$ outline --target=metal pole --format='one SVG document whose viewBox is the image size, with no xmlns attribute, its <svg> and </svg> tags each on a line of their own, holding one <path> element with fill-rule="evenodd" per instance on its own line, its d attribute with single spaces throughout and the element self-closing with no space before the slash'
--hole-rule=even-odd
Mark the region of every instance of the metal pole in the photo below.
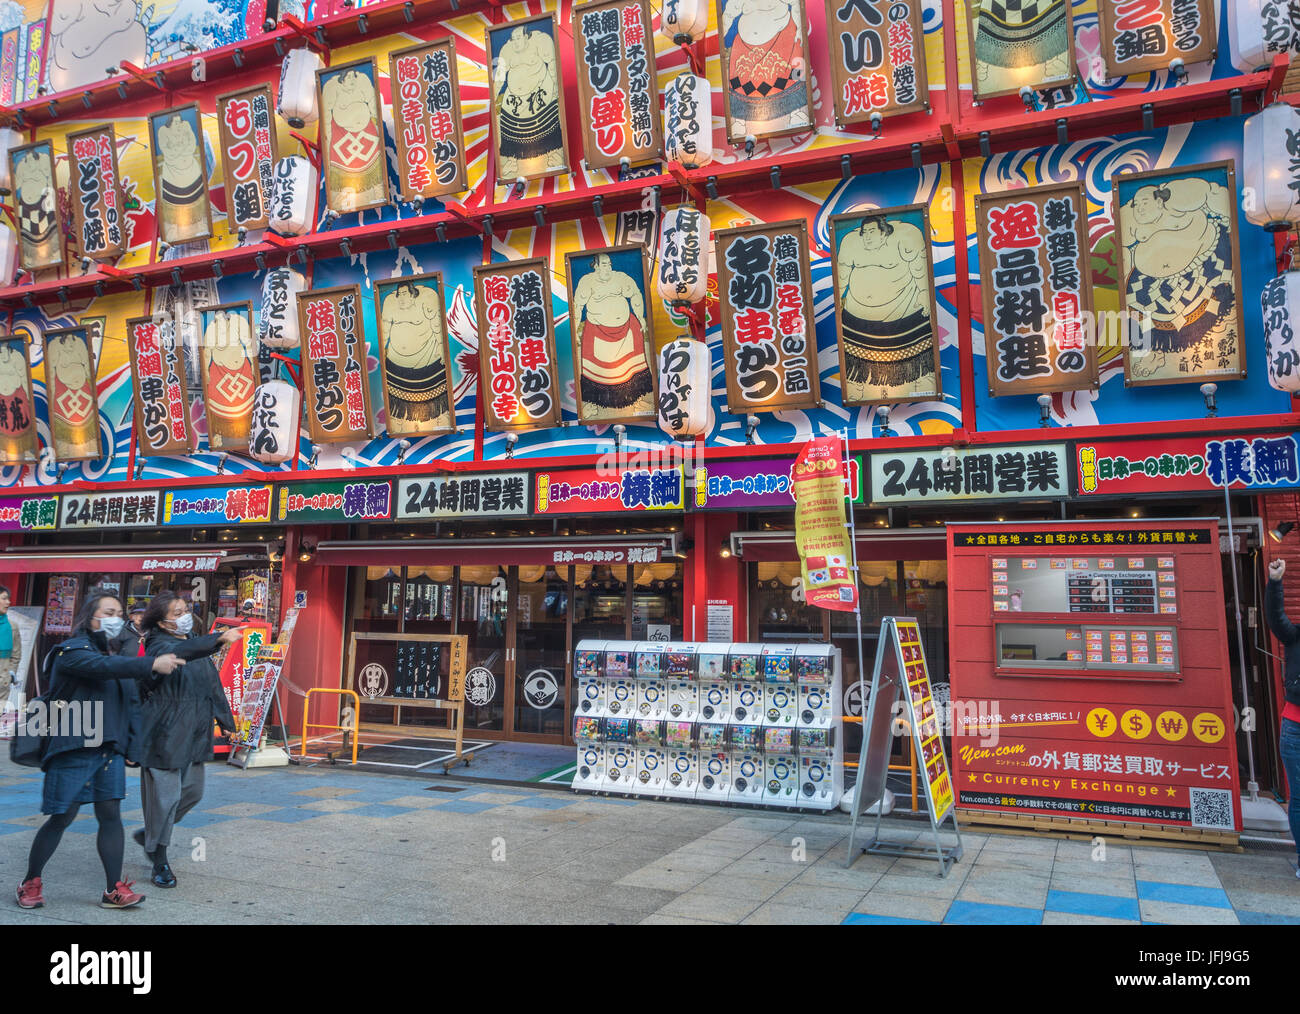
<svg viewBox="0 0 1300 1014">
<path fill-rule="evenodd" d="M 1226 473 L 1224 489 L 1226 516 L 1228 526 L 1230 565 L 1232 580 L 1242 697 L 1242 710 L 1243 716 L 1248 706 L 1248 683 L 1237 572 L 1235 537 L 1227 478 Z M 1245 738 L 1247 749 L 1249 778 L 1247 787 L 1252 801 L 1258 800 L 1259 788 L 1256 773 L 1252 731 L 1246 731 Z"/>
<path fill-rule="evenodd" d="M 861 584 L 856 546 L 856 532 L 851 484 L 846 481 L 844 489 L 846 503 L 847 525 L 849 530 L 852 562 L 851 571 L 853 576 L 856 599 L 854 612 L 856 627 L 857 651 L 859 667 L 858 684 L 861 713 L 864 720 L 862 734 L 865 740 L 866 733 L 865 720 L 867 716 L 865 675 L 861 614 Z M 843 465 L 847 481 L 850 475 L 849 441 L 847 428 L 841 431 L 843 450 Z M 858 795 L 862 790 L 863 771 L 859 769 L 855 786 L 855 812 L 860 809 L 860 799 Z M 878 817 L 883 807 L 883 792 L 878 807 Z M 864 480 L 860 474 L 859 485 Z"/>
</svg>

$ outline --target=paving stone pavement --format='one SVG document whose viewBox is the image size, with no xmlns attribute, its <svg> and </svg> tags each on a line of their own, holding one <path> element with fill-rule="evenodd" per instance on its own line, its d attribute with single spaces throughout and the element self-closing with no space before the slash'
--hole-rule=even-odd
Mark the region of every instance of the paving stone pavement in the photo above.
<svg viewBox="0 0 1300 1014">
<path fill-rule="evenodd" d="M 849 820 L 841 814 L 807 815 L 739 808 L 599 797 L 560 791 L 297 767 L 243 771 L 216 764 L 209 766 L 206 797 L 176 831 L 171 852 L 179 886 L 171 891 L 150 887 L 145 859 L 128 839 L 126 874 L 149 899 L 130 912 L 104 911 L 96 905 L 102 886 L 91 815 L 78 817 L 45 872 L 46 907 L 29 913 L 0 900 L 0 923 L 279 924 L 495 923 L 812 924 L 976 923 L 981 924 L 1300 923 L 1300 884 L 1289 852 L 1210 853 L 1109 843 L 1101 860 L 1090 843 L 984 833 L 963 833 L 964 857 L 944 880 L 933 861 L 863 855 L 845 869 Z M 41 774 L 0 761 L 0 882 L 8 893 L 23 875 L 40 804 Z M 923 826 L 903 818 L 886 819 L 887 836 L 896 841 L 920 840 Z M 124 815 L 129 833 L 140 821 L 137 772 L 130 770 Z"/>
</svg>

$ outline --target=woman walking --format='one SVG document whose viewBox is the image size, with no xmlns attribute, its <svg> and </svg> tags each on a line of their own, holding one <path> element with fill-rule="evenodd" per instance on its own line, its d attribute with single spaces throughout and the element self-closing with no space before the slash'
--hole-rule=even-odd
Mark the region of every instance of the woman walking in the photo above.
<svg viewBox="0 0 1300 1014">
<path fill-rule="evenodd" d="M 145 827 L 132 836 L 143 847 L 152 865 L 151 883 L 164 889 L 176 886 L 177 881 L 167 861 L 172 829 L 201 799 L 204 791 L 204 763 L 213 757 L 212 730 L 214 720 L 225 734 L 234 733 L 235 722 L 211 656 L 240 637 L 243 628 L 231 628 L 219 634 L 192 637 L 193 615 L 187 602 L 173 592 L 163 592 L 151 600 L 141 622 L 147 656 L 176 655 L 190 663 L 182 670 L 148 687 L 143 704 L 140 760 L 142 767 L 141 790 Z"/>
<path fill-rule="evenodd" d="M 145 900 L 122 877 L 124 836 L 119 803 L 125 795 L 125 757 L 136 758 L 134 736 L 138 732 L 140 712 L 136 680 L 169 674 L 186 663 L 170 652 L 153 657 L 121 657 L 113 654 L 110 643 L 121 631 L 124 622 L 121 603 L 112 595 L 96 594 L 88 598 L 77 617 L 71 636 L 56 648 L 50 692 L 51 702 L 63 702 L 59 713 L 66 715 L 75 708 L 81 717 L 80 728 L 52 728 L 41 764 L 45 774 L 41 812 L 51 816 L 34 836 L 26 876 L 17 889 L 17 903 L 25 910 L 44 906 L 42 872 L 83 803 L 92 803 L 98 823 L 97 846 L 107 882 L 100 904 L 106 908 L 130 908 Z"/>
<path fill-rule="evenodd" d="M 8 616 L 10 604 L 10 590 L 6 587 L 0 584 L 0 709 L 8 698 L 12 682 L 19 678 L 18 667 L 22 657 L 21 637 L 18 631 L 11 623 Z M 26 688 L 19 686 L 20 691 Z"/>
</svg>

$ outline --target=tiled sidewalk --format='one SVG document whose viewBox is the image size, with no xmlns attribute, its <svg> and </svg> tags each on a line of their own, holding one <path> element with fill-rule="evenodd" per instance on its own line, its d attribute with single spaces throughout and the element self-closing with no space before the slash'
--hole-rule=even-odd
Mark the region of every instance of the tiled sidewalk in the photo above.
<svg viewBox="0 0 1300 1014">
<path fill-rule="evenodd" d="M 149 923 L 834 923 L 1300 923 L 1300 884 L 1285 852 L 1220 854 L 1109 843 L 1101 860 L 1090 843 L 1007 835 L 963 834 L 965 855 L 946 879 L 937 878 L 935 861 L 862 855 L 845 870 L 848 818 L 595 797 L 567 792 L 320 769 L 284 768 L 244 772 L 212 764 L 205 799 L 176 832 L 171 853 L 180 886 L 171 892 L 149 887 L 144 859 L 128 840 L 127 873 L 149 897 L 146 905 L 129 913 L 107 912 L 93 904 L 102 889 L 90 815 L 75 822 L 45 874 L 48 907 L 29 913 L 0 898 L 0 924 L 28 921 L 111 924 L 126 919 Z M 40 774 L 0 762 L 0 886 L 7 893 L 22 876 L 33 829 L 39 825 Z M 138 780 L 130 776 L 124 810 L 128 830 L 139 824 Z M 922 825 L 892 818 L 885 825 L 892 840 L 916 840 Z"/>
</svg>

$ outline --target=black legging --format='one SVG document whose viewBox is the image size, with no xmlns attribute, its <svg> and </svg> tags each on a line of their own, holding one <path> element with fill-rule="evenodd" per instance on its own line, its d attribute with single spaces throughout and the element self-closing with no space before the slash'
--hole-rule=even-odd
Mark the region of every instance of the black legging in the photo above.
<svg viewBox="0 0 1300 1014">
<path fill-rule="evenodd" d="M 94 812 L 98 822 L 97 847 L 106 878 L 106 891 L 111 893 L 122 876 L 124 845 L 124 831 L 120 816 L 120 800 L 115 799 L 94 802 Z M 57 848 L 66 829 L 78 815 L 80 804 L 76 804 L 63 814 L 52 815 L 37 831 L 30 852 L 26 880 L 40 877 L 45 866 Z"/>
</svg>

